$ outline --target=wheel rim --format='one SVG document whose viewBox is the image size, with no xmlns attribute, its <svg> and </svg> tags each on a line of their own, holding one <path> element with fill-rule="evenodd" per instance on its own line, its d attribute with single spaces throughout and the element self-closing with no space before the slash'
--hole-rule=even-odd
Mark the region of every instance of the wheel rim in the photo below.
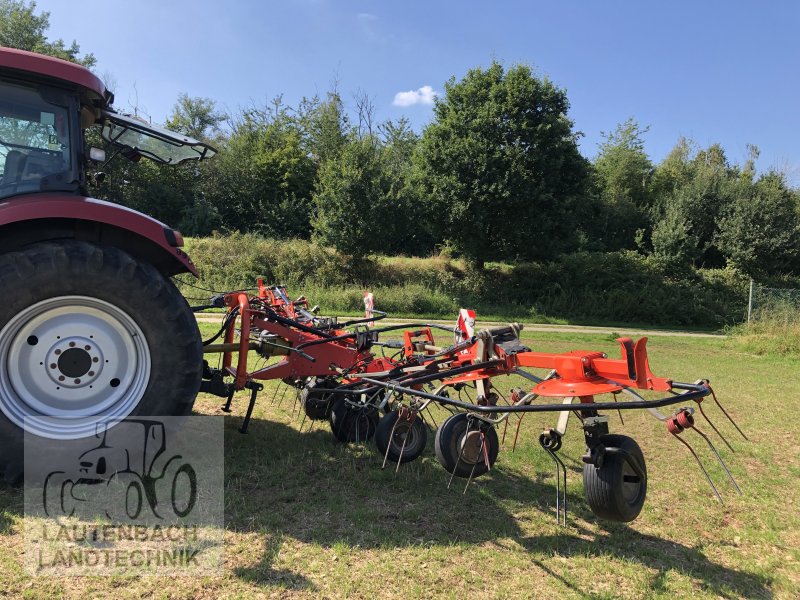
<svg viewBox="0 0 800 600">
<path fill-rule="evenodd" d="M 21 311 L 0 330 L 0 410 L 15 424 L 36 435 L 56 439 L 70 439 L 93 435 L 97 424 L 124 418 L 134 410 L 144 395 L 150 378 L 151 364 L 150 350 L 141 328 L 126 312 L 107 302 L 95 298 L 80 296 L 63 296 L 42 301 Z"/>
<path fill-rule="evenodd" d="M 643 482 L 641 478 L 625 459 L 622 463 L 622 484 L 621 488 L 623 497 L 629 505 L 634 505 L 638 500 L 643 486 Z"/>
<path fill-rule="evenodd" d="M 416 435 L 413 427 L 411 423 L 400 423 L 395 426 L 394 433 L 392 437 L 392 442 L 398 451 L 405 446 L 406 451 L 413 448 L 416 442 Z"/>
<path fill-rule="evenodd" d="M 461 462 L 469 464 L 475 464 L 483 461 L 483 452 L 482 443 L 486 443 L 481 438 L 481 434 L 480 430 L 466 430 L 460 441 L 460 446 Z"/>
</svg>

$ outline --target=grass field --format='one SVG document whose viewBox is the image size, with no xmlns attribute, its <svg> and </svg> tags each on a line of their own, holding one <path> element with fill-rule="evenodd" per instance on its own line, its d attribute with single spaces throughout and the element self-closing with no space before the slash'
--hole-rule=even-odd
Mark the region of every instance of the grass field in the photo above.
<svg viewBox="0 0 800 600">
<path fill-rule="evenodd" d="M 555 492 L 553 463 L 535 442 L 543 427 L 554 425 L 555 415 L 530 415 L 523 420 L 517 451 L 511 453 L 509 437 L 493 472 L 473 482 L 465 494 L 462 480 L 447 488 L 448 477 L 433 456 L 433 431 L 424 458 L 394 471 L 380 469 L 381 458 L 372 445 L 361 447 L 336 445 L 325 422 L 300 433 L 291 389 L 279 403 L 282 391 L 270 384 L 262 395 L 248 436 L 237 433 L 247 400 L 242 393 L 226 426 L 225 575 L 220 578 L 30 578 L 22 569 L 21 491 L 0 487 L 0 596 L 33 598 L 76 597 L 152 598 L 503 598 L 718 598 L 796 598 L 800 596 L 800 461 L 795 401 L 800 395 L 800 358 L 746 355 L 724 340 L 660 337 L 650 342 L 651 367 L 656 374 L 689 382 L 707 376 L 752 441 L 744 442 L 726 422 L 716 419 L 737 450 L 722 452 L 745 494 L 737 497 L 696 435 L 694 441 L 725 499 L 719 504 L 686 449 L 645 413 L 626 413 L 624 429 L 616 415 L 610 415 L 612 431 L 635 436 L 648 460 L 649 486 L 647 502 L 641 516 L 628 526 L 596 520 L 583 500 L 580 457 L 584 450 L 581 432 L 573 421 L 561 453 L 569 469 L 569 525 L 558 527 L 554 517 Z M 580 348 L 618 352 L 610 336 L 523 332 L 523 339 L 536 350 L 559 351 Z M 199 414 L 220 414 L 220 399 L 201 395 L 195 407 Z M 502 390 L 519 383 L 509 378 L 498 383 Z"/>
</svg>

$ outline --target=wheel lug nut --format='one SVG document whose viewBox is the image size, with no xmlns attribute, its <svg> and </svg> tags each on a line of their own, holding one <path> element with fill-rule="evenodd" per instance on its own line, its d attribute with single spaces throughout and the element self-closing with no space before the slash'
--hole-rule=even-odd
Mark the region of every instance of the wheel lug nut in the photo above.
<svg viewBox="0 0 800 600">
<path fill-rule="evenodd" d="M 75 347 L 76 343 L 74 342 L 69 342 L 69 346 L 70 348 Z"/>
<path fill-rule="evenodd" d="M 93 376 L 95 375 L 94 371 L 89 371 L 88 374 L 89 376 Z"/>
<path fill-rule="evenodd" d="M 91 346 L 89 345 L 85 345 L 84 348 L 87 352 L 88 351 L 91 349 Z"/>
<path fill-rule="evenodd" d="M 52 363 L 50 366 L 51 369 L 55 369 L 57 368 L 57 364 L 56 363 Z"/>
<path fill-rule="evenodd" d="M 59 376 L 58 380 L 60 381 L 64 381 L 65 380 L 65 376 L 61 375 L 63 376 Z"/>
<path fill-rule="evenodd" d="M 54 355 L 59 355 L 61 354 L 61 350 L 60 349 L 56 349 L 54 353 L 56 354 Z"/>
<path fill-rule="evenodd" d="M 81 380 L 79 379 L 75 379 L 74 382 L 76 385 L 81 383 Z"/>
<path fill-rule="evenodd" d="M 99 362 L 99 359 L 97 357 L 93 357 L 92 360 L 93 363 L 95 363 Z"/>
</svg>

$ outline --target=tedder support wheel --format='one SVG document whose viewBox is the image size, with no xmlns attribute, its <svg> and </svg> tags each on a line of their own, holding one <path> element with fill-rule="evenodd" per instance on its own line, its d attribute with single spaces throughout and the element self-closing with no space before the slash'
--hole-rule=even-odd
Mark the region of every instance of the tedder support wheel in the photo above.
<svg viewBox="0 0 800 600">
<path fill-rule="evenodd" d="M 634 520 L 639 514 L 644 504 L 647 488 L 647 477 L 645 459 L 639 446 L 632 438 L 622 435 L 608 434 L 601 437 L 599 441 L 607 450 L 602 456 L 602 463 L 598 468 L 592 464 L 585 464 L 583 470 L 583 482 L 586 499 L 591 509 L 597 516 L 611 521 L 626 522 Z M 634 461 L 638 468 L 632 466 L 628 460 Z"/>
<path fill-rule="evenodd" d="M 338 385 L 335 379 L 331 378 L 317 378 L 316 377 L 308 380 L 302 390 L 300 396 L 301 404 L 307 417 L 312 420 L 324 420 L 330 417 L 331 409 L 335 396 L 333 394 L 320 391 L 320 389 L 331 389 Z"/>
<path fill-rule="evenodd" d="M 360 407 L 353 406 L 346 400 L 345 396 L 339 396 L 334 402 L 331 409 L 329 421 L 334 436 L 342 443 L 364 443 L 373 438 L 378 422 L 378 413 L 376 408 L 371 405 Z"/>
<path fill-rule="evenodd" d="M 413 420 L 399 419 L 400 412 L 396 410 L 385 414 L 378 424 L 375 434 L 375 443 L 382 457 L 385 456 L 389 462 L 397 463 L 398 462 L 405 463 L 413 461 L 424 452 L 427 442 L 427 427 L 422 419 L 418 414 Z"/>
<path fill-rule="evenodd" d="M 437 459 L 446 471 L 456 476 L 466 478 L 479 476 L 485 474 L 494 464 L 498 456 L 500 444 L 496 430 L 492 425 L 479 420 L 465 413 L 460 413 L 449 417 L 444 421 L 437 431 L 435 439 L 435 451 Z"/>
<path fill-rule="evenodd" d="M 23 423 L 28 433 L 51 440 L 80 438 L 95 434 L 96 424 L 132 415 L 151 416 L 186 415 L 190 412 L 201 381 L 202 363 L 202 343 L 197 325 L 189 306 L 172 283 L 151 265 L 137 260 L 118 248 L 76 241 L 67 240 L 38 243 L 0 256 L 0 288 L 6 292 L 0 307 L 0 470 L 8 482 L 17 483 L 23 474 Z"/>
</svg>

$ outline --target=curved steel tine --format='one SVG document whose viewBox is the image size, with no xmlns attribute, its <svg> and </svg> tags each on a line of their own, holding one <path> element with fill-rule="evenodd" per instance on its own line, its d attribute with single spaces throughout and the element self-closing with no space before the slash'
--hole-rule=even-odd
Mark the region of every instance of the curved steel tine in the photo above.
<svg viewBox="0 0 800 600">
<path fill-rule="evenodd" d="M 548 453 L 555 463 L 556 469 L 556 485 L 557 489 L 556 506 L 556 515 L 557 523 L 562 524 L 561 516 L 562 512 L 561 506 L 563 505 L 563 525 L 566 526 L 567 503 L 566 492 L 566 486 L 567 470 L 564 463 L 551 448 L 547 447 L 540 441 L 541 447 Z M 563 472 L 563 493 L 561 483 L 562 479 Z"/>
<path fill-rule="evenodd" d="M 695 459 L 698 465 L 705 476 L 707 480 L 715 494 L 718 500 L 722 503 L 724 503 L 718 491 L 705 468 L 703 466 L 699 458 L 694 450 L 689 443 L 684 440 L 676 434 L 671 434 L 678 440 L 687 447 Z"/>
<path fill-rule="evenodd" d="M 562 494 L 563 520 L 563 525 L 566 526 L 567 524 L 567 470 L 565 465 L 558 455 L 553 451 L 552 453 L 553 457 L 561 467 L 561 471 L 563 474 L 563 490 Z M 557 476 L 559 475 L 557 472 Z"/>
<path fill-rule="evenodd" d="M 624 426 L 624 420 L 620 409 L 617 409 L 618 414 L 622 425 Z M 618 402 L 616 393 L 612 394 L 613 401 L 616 403 Z"/>
<path fill-rule="evenodd" d="M 295 401 L 293 407 L 293 412 L 297 411 L 298 416 L 302 408 L 302 404 L 300 400 L 300 390 L 299 388 L 295 388 Z"/>
<path fill-rule="evenodd" d="M 283 401 L 288 387 L 284 384 L 278 384 L 283 386 L 283 390 L 277 406 L 280 407 Z M 277 393 L 277 388 L 276 390 L 276 395 Z"/>
<path fill-rule="evenodd" d="M 397 464 L 395 471 L 395 474 L 397 474 L 401 463 L 404 452 L 405 447 L 408 439 L 408 433 L 407 433 L 405 438 L 404 438 Z"/>
<path fill-rule="evenodd" d="M 303 421 L 302 419 L 299 429 L 299 433 L 300 431 L 302 434 L 303 427 L 307 417 L 307 413 L 306 415 L 304 411 Z M 313 424 L 313 421 L 312 422 Z"/>
<path fill-rule="evenodd" d="M 450 488 L 456 471 L 459 464 L 463 455 L 464 448 L 465 444 L 461 446 L 461 448 L 455 465 L 451 474 L 451 476 L 448 483 L 448 489 Z"/>
<path fill-rule="evenodd" d="M 504 424 L 503 432 L 501 442 L 501 446 L 503 446 L 504 445 L 508 424 L 509 419 L 507 418 L 506 417 Z"/>
<path fill-rule="evenodd" d="M 691 428 L 699 434 L 707 443 L 713 452 L 737 491 L 740 495 L 744 495 L 733 477 L 726 464 L 711 441 L 710 440 L 707 435 L 700 430 L 695 425 Z"/>
<path fill-rule="evenodd" d="M 716 433 L 729 449 L 734 453 L 736 453 L 734 449 L 727 440 L 721 433 L 710 419 L 705 413 L 702 406 L 702 402 L 698 402 L 697 405 L 701 414 Z"/>
<path fill-rule="evenodd" d="M 735 420 L 731 417 L 718 400 L 715 393 L 713 389 L 709 385 L 709 389 L 711 392 L 712 398 L 715 403 L 742 436 L 745 440 L 749 441 L 749 439 L 739 427 Z"/>
<path fill-rule="evenodd" d="M 515 434 L 514 441 L 512 447 L 512 454 L 515 450 L 519 434 L 521 423 L 525 413 L 520 413 L 520 416 L 518 417 L 518 421 Z"/>
<path fill-rule="evenodd" d="M 432 423 L 433 421 L 434 428 L 438 429 L 438 425 L 431 412 L 430 405 L 426 407 L 427 414 L 431 419 Z"/>
<path fill-rule="evenodd" d="M 395 429 L 399 421 L 399 415 L 398 418 L 395 422 L 390 433 L 389 439 L 389 443 L 385 452 L 384 460 L 381 469 L 385 469 L 388 458 L 388 454 L 391 447 L 391 443 L 394 435 Z"/>
<path fill-rule="evenodd" d="M 466 494 L 466 492 L 472 479 L 477 465 L 477 460 L 473 465 L 468 479 L 464 489 L 463 494 Z M 478 455 L 484 454 L 485 444 L 485 437 L 482 430 L 480 434 L 481 436 L 481 446 L 479 449 Z M 488 460 L 486 460 L 487 468 L 488 466 Z"/>
<path fill-rule="evenodd" d="M 280 384 L 277 384 L 275 388 L 272 399 L 271 398 L 271 403 L 275 404 L 275 400 L 280 387 Z"/>
</svg>

